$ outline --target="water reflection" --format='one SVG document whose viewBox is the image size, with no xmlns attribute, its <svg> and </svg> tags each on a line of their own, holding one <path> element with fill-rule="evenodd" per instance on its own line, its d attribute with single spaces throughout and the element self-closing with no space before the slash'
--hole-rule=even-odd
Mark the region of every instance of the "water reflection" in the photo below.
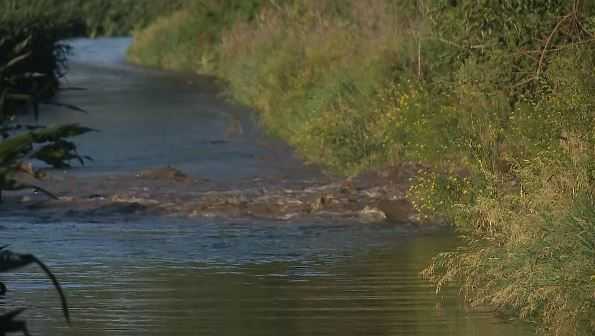
<svg viewBox="0 0 595 336">
<path fill-rule="evenodd" d="M 369 227 L 359 224 L 332 226 L 327 231 L 324 223 L 279 225 L 274 229 L 265 223 L 248 225 L 218 223 L 218 230 L 205 223 L 194 225 L 195 230 L 174 221 L 172 225 L 165 222 L 145 223 L 145 231 L 129 222 L 136 235 L 135 240 L 124 234 L 119 238 L 131 248 L 110 250 L 109 244 L 80 253 L 94 254 L 95 258 L 83 257 L 88 263 L 78 264 L 72 254 L 62 254 L 52 258 L 50 245 L 40 251 L 63 280 L 73 307 L 72 315 L 76 325 L 71 329 L 64 329 L 55 294 L 51 292 L 41 273 L 27 269 L 31 273 L 13 274 L 3 278 L 23 292 L 9 299 L 12 305 L 35 302 L 29 316 L 35 334 L 58 335 L 394 335 L 530 335 L 530 330 L 522 324 L 507 323 L 490 313 L 474 313 L 467 311 L 453 292 L 447 292 L 440 298 L 436 297 L 432 288 L 416 275 L 435 252 L 454 247 L 454 238 L 444 234 L 412 238 L 407 233 L 392 227 Z M 18 240 L 23 248 L 45 242 L 43 230 L 51 228 L 76 248 L 77 230 L 68 232 L 68 224 L 39 224 L 30 241 Z M 98 223 L 82 229 L 86 237 L 97 242 L 115 240 L 110 234 L 110 225 Z M 238 249 L 236 245 L 240 238 L 248 242 L 263 241 L 260 245 Z M 159 228 L 164 238 L 161 244 L 155 244 L 153 229 Z M 228 239 L 228 243 L 217 248 L 205 249 L 201 247 Z M 259 235 L 265 229 L 274 232 L 268 242 Z M 167 236 L 186 227 L 187 239 L 184 234 Z M 270 257 L 260 260 L 256 257 L 263 251 Z M 340 234 L 342 239 L 330 239 L 334 234 Z M 175 245 L 189 252 L 176 250 Z"/>
</svg>

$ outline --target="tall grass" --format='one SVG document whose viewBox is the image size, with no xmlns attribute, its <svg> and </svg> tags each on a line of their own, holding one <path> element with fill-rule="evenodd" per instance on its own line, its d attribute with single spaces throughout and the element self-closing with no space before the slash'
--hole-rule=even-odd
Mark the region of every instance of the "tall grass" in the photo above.
<svg viewBox="0 0 595 336">
<path fill-rule="evenodd" d="M 543 2 L 515 1 L 427 1 L 349 0 L 259 1 L 255 12 L 238 10 L 232 5 L 240 2 L 227 0 L 229 7 L 202 0 L 136 34 L 130 57 L 138 62 L 215 74 L 226 80 L 233 98 L 258 110 L 267 129 L 291 143 L 307 160 L 323 163 L 331 169 L 348 175 L 412 159 L 432 168 L 419 174 L 409 192 L 410 199 L 426 216 L 448 218 L 468 243 L 460 250 L 440 255 L 423 274 L 441 287 L 450 282 L 460 285 L 468 301 L 475 305 L 490 305 L 520 317 L 539 322 L 542 331 L 557 335 L 592 335 L 595 331 L 595 112 L 595 58 L 595 9 L 591 2 L 554 0 Z"/>
<path fill-rule="evenodd" d="M 148 28 L 135 31 L 134 36 L 135 42 L 129 51 L 129 57 L 132 61 L 146 65 L 176 70 L 184 70 L 204 72 L 213 71 L 216 63 L 216 52 L 215 47 L 218 43 L 224 30 L 236 22 L 253 20 L 263 4 L 270 0 L 187 0 L 183 6 L 169 16 L 162 16 L 155 20 Z"/>
<path fill-rule="evenodd" d="M 223 37 L 221 42 L 219 75 L 229 80 L 231 91 L 238 100 L 261 111 L 263 122 L 272 130 L 295 146 L 310 160 L 324 163 L 332 169 L 350 174 L 382 162 L 399 160 L 389 134 L 396 121 L 391 117 L 397 106 L 390 106 L 390 111 L 379 101 L 391 98 L 392 83 L 403 82 L 415 77 L 416 41 L 412 28 L 417 24 L 415 8 L 394 5 L 383 1 L 367 2 L 350 2 L 346 5 L 331 1 L 302 1 L 280 8 L 266 8 L 256 22 L 235 25 Z M 398 67 L 405 70 L 397 73 Z"/>
</svg>

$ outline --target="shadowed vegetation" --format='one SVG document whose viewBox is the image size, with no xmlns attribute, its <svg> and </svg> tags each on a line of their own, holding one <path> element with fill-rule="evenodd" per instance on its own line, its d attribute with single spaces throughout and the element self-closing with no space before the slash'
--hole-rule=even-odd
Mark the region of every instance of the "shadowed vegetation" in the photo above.
<svg viewBox="0 0 595 336">
<path fill-rule="evenodd" d="M 237 22 L 253 21 L 266 1 L 258 0 L 188 0 L 182 8 L 176 11 L 170 16 L 163 16 L 157 19 L 145 30 L 139 30 L 134 33 L 135 42 L 129 52 L 129 56 L 133 61 L 146 65 L 176 70 L 197 70 L 201 72 L 213 71 L 216 64 L 217 52 L 215 48 L 218 44 L 224 31 Z M 287 0 L 279 0 L 280 4 Z"/>
<path fill-rule="evenodd" d="M 58 281 L 54 275 L 45 264 L 33 255 L 29 254 L 17 254 L 5 249 L 6 245 L 0 248 L 0 272 L 6 272 L 13 271 L 32 264 L 37 264 L 46 274 L 52 282 L 60 297 L 63 313 L 67 323 L 70 324 L 70 316 L 67 301 L 63 291 Z M 25 335 L 30 335 L 28 331 L 26 321 L 16 320 L 16 317 L 26 309 L 21 309 L 11 311 L 0 316 L 0 335 L 5 335 L 8 333 L 22 333 Z M 3 296 L 7 290 L 6 286 L 0 282 L 0 296 Z"/>
<path fill-rule="evenodd" d="M 78 155 L 75 144 L 65 139 L 88 132 L 91 130 L 74 124 L 47 128 L 37 125 L 21 125 L 15 119 L 19 113 L 34 112 L 37 117 L 41 105 L 48 104 L 63 105 L 49 100 L 58 90 L 58 79 L 62 76 L 68 48 L 57 41 L 69 33 L 73 27 L 70 21 L 52 20 L 48 13 L 41 13 L 34 9 L 27 11 L 18 10 L 14 4 L 3 2 L 4 10 L 0 18 L 0 135 L 3 139 L 0 143 L 0 197 L 3 190 L 35 189 L 55 198 L 53 194 L 21 179 L 24 174 L 39 179 L 43 174 L 29 163 L 34 160 L 41 161 L 52 166 L 61 168 L 68 167 L 69 161 L 76 160 L 83 163 L 86 158 Z M 79 109 L 72 106 L 62 105 L 68 108 Z"/>
<path fill-rule="evenodd" d="M 72 33 L 76 26 L 69 18 L 63 20 L 40 8 L 20 8 L 24 1 L 2 1 L 0 5 L 0 192 L 0 202 L 3 191 L 29 189 L 43 192 L 53 198 L 58 198 L 50 192 L 30 183 L 23 175 L 27 175 L 36 179 L 43 177 L 43 173 L 32 166 L 31 161 L 38 160 L 55 167 L 66 167 L 73 158 L 83 163 L 85 158 L 78 155 L 75 144 L 65 139 L 91 131 L 76 124 L 50 127 L 35 125 L 22 125 L 15 121 L 18 113 L 34 112 L 37 118 L 42 104 L 57 104 L 48 100 L 58 91 L 58 80 L 62 76 L 68 48 L 57 41 Z M 37 264 L 48 275 L 59 294 L 65 319 L 70 324 L 69 311 L 66 298 L 59 283 L 48 267 L 33 255 L 12 253 L 3 246 L 0 250 L 0 272 L 13 271 L 31 264 Z M 16 309 L 0 315 L 0 336 L 12 333 L 21 333 L 29 335 L 26 322 L 17 318 L 26 309 Z M 7 287 L 0 282 L 0 297 L 6 293 Z M 73 106 L 63 105 L 68 108 L 79 109 Z"/>
<path fill-rule="evenodd" d="M 110 0 L 5 0 L 0 5 L 0 17 L 4 20 L 9 19 L 15 22 L 31 24 L 34 19 L 46 18 L 48 22 L 52 22 L 54 26 L 68 24 L 68 28 L 62 36 L 89 36 L 93 37 L 104 36 L 129 35 L 132 30 L 143 27 L 159 16 L 168 14 L 177 9 L 187 1 L 181 0 L 120 0 L 116 1 Z"/>
<path fill-rule="evenodd" d="M 449 1 L 441 0 L 397 1 L 377 0 L 355 1 L 195 1 L 169 17 L 162 18 L 135 35 L 135 43 L 130 52 L 130 59 L 144 64 L 214 74 L 227 81 L 231 95 L 240 102 L 258 109 L 265 127 L 297 148 L 307 160 L 325 164 L 328 168 L 351 176 L 367 169 L 414 160 L 429 168 L 419 172 L 409 192 L 410 200 L 429 218 L 448 218 L 468 244 L 461 249 L 438 256 L 424 274 L 441 288 L 449 282 L 460 285 L 467 300 L 475 306 L 492 306 L 525 319 L 539 322 L 542 330 L 554 335 L 592 335 L 595 331 L 595 77 L 595 7 L 588 1 Z"/>
</svg>

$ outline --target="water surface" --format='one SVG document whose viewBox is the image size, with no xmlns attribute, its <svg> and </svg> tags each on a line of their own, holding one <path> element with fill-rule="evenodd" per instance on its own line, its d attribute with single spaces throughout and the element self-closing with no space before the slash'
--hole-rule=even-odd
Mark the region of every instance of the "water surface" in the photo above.
<svg viewBox="0 0 595 336">
<path fill-rule="evenodd" d="M 41 115 L 40 124 L 49 124 L 77 122 L 100 131 L 88 134 L 76 139 L 81 153 L 92 157 L 94 162 L 79 172 L 92 173 L 135 172 L 142 169 L 171 165 L 187 173 L 215 180 L 231 181 L 265 175 L 298 178 L 312 174 L 313 169 L 305 169 L 302 163 L 288 151 L 286 146 L 279 141 L 266 136 L 259 128 L 251 111 L 230 103 L 223 97 L 214 80 L 210 78 L 153 70 L 125 64 L 125 51 L 131 40 L 127 38 L 94 39 L 78 39 L 67 42 L 72 46 L 72 58 L 69 64 L 69 72 L 62 85 L 67 89 L 61 92 L 55 100 L 84 108 L 87 114 L 61 108 L 45 109 Z"/>
<path fill-rule="evenodd" d="M 521 336 L 532 334 L 532 330 L 522 323 L 508 321 L 488 312 L 470 312 L 452 289 L 436 295 L 433 288 L 417 275 L 437 252 L 454 249 L 458 242 L 448 231 L 424 235 L 396 225 L 375 225 L 353 222 L 269 222 L 247 218 L 239 221 L 216 219 L 179 219 L 166 217 L 122 216 L 81 220 L 44 218 L 34 214 L 9 218 L 6 213 L 0 219 L 0 236 L 13 250 L 35 253 L 51 267 L 65 286 L 72 310 L 73 327 L 68 329 L 60 315 L 57 296 L 44 276 L 34 266 L 0 276 L 12 292 L 0 302 L 11 307 L 28 307 L 25 317 L 35 335 L 427 335 L 480 336 L 501 335 Z M 75 54 L 66 86 L 87 88 L 63 92 L 58 99 L 88 109 L 88 115 L 63 110 L 42 114 L 42 123 L 77 121 L 102 131 L 78 139 L 82 152 L 96 158 L 92 166 L 79 171 L 85 174 L 112 174 L 171 164 L 192 174 L 229 182 L 264 175 L 290 176 L 296 179 L 315 176 L 281 146 L 258 130 L 248 111 L 228 103 L 218 95 L 212 80 L 139 68 L 125 64 L 123 54 L 130 39 L 73 40 Z"/>
<path fill-rule="evenodd" d="M 522 324 L 505 321 L 491 314 L 468 311 L 452 290 L 436 296 L 432 287 L 417 275 L 436 252 L 454 248 L 456 241 L 448 232 L 423 237 L 393 225 L 363 225 L 359 223 L 301 223 L 201 222 L 159 218 L 135 218 L 124 222 L 112 223 L 48 223 L 32 220 L 18 224 L 3 223 L 4 236 L 16 250 L 33 251 L 45 260 L 61 279 L 70 299 L 74 327 L 67 330 L 61 318 L 56 295 L 50 290 L 44 276 L 31 266 L 22 272 L 1 276 L 12 289 L 18 289 L 6 299 L 11 306 L 31 306 L 27 316 L 36 334 L 57 335 L 374 335 L 529 335 L 529 329 Z"/>
</svg>

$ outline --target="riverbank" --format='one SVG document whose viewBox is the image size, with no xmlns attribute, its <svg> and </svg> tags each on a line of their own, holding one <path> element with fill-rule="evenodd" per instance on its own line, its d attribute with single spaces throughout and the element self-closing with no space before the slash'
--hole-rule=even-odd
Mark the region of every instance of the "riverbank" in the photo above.
<svg viewBox="0 0 595 336">
<path fill-rule="evenodd" d="M 425 274 L 440 287 L 447 282 L 459 282 L 468 301 L 475 305 L 491 305 L 526 319 L 539 322 L 546 332 L 559 335 L 592 334 L 594 329 L 595 212 L 593 163 L 595 159 L 593 76 L 591 70 L 594 27 L 590 24 L 594 8 L 580 1 L 542 4 L 500 4 L 480 5 L 469 0 L 454 6 L 421 2 L 347 1 L 341 4 L 331 1 L 278 2 L 254 1 L 251 7 L 234 6 L 234 0 L 206 8 L 190 6 L 170 17 L 161 18 L 144 31 L 136 33 L 130 58 L 139 63 L 217 75 L 227 81 L 233 99 L 259 110 L 262 122 L 270 131 L 295 147 L 306 159 L 348 176 L 406 161 L 423 162 L 429 169 L 420 171 L 407 194 L 410 201 L 423 213 L 448 219 L 467 240 L 467 247 L 458 252 L 440 255 Z"/>
</svg>

